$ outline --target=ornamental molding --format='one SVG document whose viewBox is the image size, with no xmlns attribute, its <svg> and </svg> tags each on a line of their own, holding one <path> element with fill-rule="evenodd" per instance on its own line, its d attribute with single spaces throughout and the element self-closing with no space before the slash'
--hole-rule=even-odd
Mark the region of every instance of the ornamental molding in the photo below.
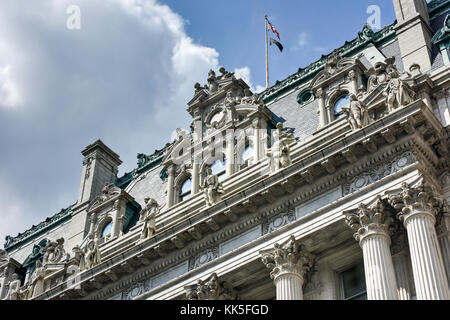
<svg viewBox="0 0 450 320">
<path fill-rule="evenodd" d="M 387 203 L 387 200 L 378 195 L 372 200 L 368 204 L 360 203 L 357 209 L 352 211 L 353 212 L 344 211 L 345 219 L 346 224 L 355 232 L 353 235 L 356 241 L 362 246 L 363 241 L 369 237 L 374 236 L 381 236 L 387 238 L 390 244 L 390 237 L 393 233 L 394 220 Z"/>
<path fill-rule="evenodd" d="M 228 282 L 219 280 L 220 279 L 215 272 L 211 276 L 204 280 L 198 279 L 196 284 L 184 287 L 186 291 L 185 295 L 187 300 L 239 300 L 239 294 Z"/>
</svg>

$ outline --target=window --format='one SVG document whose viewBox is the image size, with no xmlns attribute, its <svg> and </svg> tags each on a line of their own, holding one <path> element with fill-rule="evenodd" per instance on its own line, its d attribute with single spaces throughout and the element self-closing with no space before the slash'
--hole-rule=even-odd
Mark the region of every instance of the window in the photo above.
<svg viewBox="0 0 450 320">
<path fill-rule="evenodd" d="M 341 273 L 341 277 L 343 292 L 343 298 L 346 300 L 367 300 L 366 285 L 365 280 L 364 267 L 362 263 L 361 263 Z"/>
<path fill-rule="evenodd" d="M 342 109 L 345 107 L 348 107 L 350 104 L 350 100 L 348 95 L 347 95 L 338 99 L 334 105 L 333 112 L 334 110 L 334 120 L 336 120 L 343 116 L 344 114 Z"/>
<path fill-rule="evenodd" d="M 314 100 L 314 95 L 310 89 L 304 89 L 299 93 L 297 97 L 297 101 L 300 105 L 304 105 Z"/>
<path fill-rule="evenodd" d="M 185 180 L 181 187 L 180 192 L 180 201 L 183 201 L 189 199 L 191 196 L 191 192 L 192 180 L 190 179 L 186 179 L 188 180 Z"/>
<path fill-rule="evenodd" d="M 109 239 L 111 235 L 112 227 L 112 222 L 109 222 L 103 229 L 101 235 L 101 237 L 105 239 Z"/>
<path fill-rule="evenodd" d="M 221 181 L 225 178 L 226 161 L 224 161 L 216 160 L 210 167 L 212 171 L 212 175 L 213 174 L 218 176 L 218 180 Z"/>
</svg>

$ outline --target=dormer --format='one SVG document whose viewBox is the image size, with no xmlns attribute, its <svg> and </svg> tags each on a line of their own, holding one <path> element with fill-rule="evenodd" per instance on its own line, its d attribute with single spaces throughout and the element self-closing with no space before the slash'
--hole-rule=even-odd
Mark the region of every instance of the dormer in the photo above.
<svg viewBox="0 0 450 320">
<path fill-rule="evenodd" d="M 310 87 L 314 94 L 319 100 L 319 129 L 334 121 L 344 116 L 344 110 L 350 103 L 350 96 L 353 94 L 357 96 L 359 91 L 364 88 L 366 68 L 358 59 L 350 58 L 343 58 L 336 54 L 331 54 L 327 61 L 324 70 L 317 74 L 311 83 Z"/>
</svg>

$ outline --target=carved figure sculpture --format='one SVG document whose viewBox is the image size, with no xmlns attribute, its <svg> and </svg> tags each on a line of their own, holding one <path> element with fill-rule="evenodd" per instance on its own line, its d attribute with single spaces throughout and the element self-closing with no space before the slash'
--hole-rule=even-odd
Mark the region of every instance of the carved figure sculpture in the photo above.
<svg viewBox="0 0 450 320">
<path fill-rule="evenodd" d="M 413 90 L 405 80 L 401 79 L 399 74 L 395 68 L 390 68 L 388 72 L 388 83 L 386 87 L 383 91 L 383 93 L 386 97 L 386 103 L 388 107 L 388 112 L 392 111 L 399 107 L 405 106 L 412 102 L 414 98 L 415 94 Z"/>
<path fill-rule="evenodd" d="M 89 269 L 101 262 L 100 253 L 98 246 L 98 241 L 96 238 L 95 239 L 93 234 L 88 235 L 88 240 L 85 249 L 85 259 L 86 269 Z"/>
<path fill-rule="evenodd" d="M 368 109 L 366 105 L 361 101 L 359 101 L 355 94 L 350 94 L 350 104 L 348 108 L 343 108 L 344 113 L 353 131 L 366 126 L 369 124 L 370 120 L 368 113 Z"/>
<path fill-rule="evenodd" d="M 241 104 L 252 104 L 252 96 L 250 95 L 250 91 L 247 87 L 244 91 L 244 97 L 242 97 L 241 102 Z"/>
<path fill-rule="evenodd" d="M 9 257 L 6 251 L 2 249 L 0 249 L 0 265 L 2 265 L 9 262 Z"/>
<path fill-rule="evenodd" d="M 8 293 L 7 294 L 3 300 L 19 300 L 19 290 L 21 285 L 21 281 L 18 279 L 18 275 L 14 273 L 12 276 L 12 278 L 9 283 Z"/>
<path fill-rule="evenodd" d="M 277 125 L 277 130 L 273 134 L 274 142 L 271 148 L 267 150 L 268 163 L 270 171 L 273 172 L 291 165 L 290 149 L 289 144 L 295 141 L 292 131 L 290 130 L 283 131 L 283 126 L 280 122 Z"/>
<path fill-rule="evenodd" d="M 82 271 L 86 270 L 86 266 L 85 253 L 79 246 L 75 246 L 72 250 L 72 251 L 74 254 L 75 258 L 78 262 L 78 264 L 80 271 Z"/>
<path fill-rule="evenodd" d="M 216 203 L 221 194 L 224 192 L 222 185 L 219 181 L 217 175 L 212 174 L 212 172 L 211 168 L 207 168 L 207 175 L 201 187 L 202 190 L 204 190 L 207 205 L 210 206 Z"/>
<path fill-rule="evenodd" d="M 232 77 L 234 74 L 234 72 L 230 72 L 226 71 L 224 67 L 221 67 L 219 70 L 219 72 L 223 75 L 219 76 L 220 79 L 224 79 Z"/>
<path fill-rule="evenodd" d="M 41 261 L 39 259 L 36 263 L 36 266 L 34 271 L 32 274 L 29 286 L 28 296 L 31 298 L 35 297 L 39 295 L 44 292 L 44 281 L 45 271 Z"/>
<path fill-rule="evenodd" d="M 207 77 L 208 84 L 208 88 L 210 93 L 215 93 L 218 89 L 218 85 L 216 76 L 214 71 L 211 69 L 208 74 L 208 79 Z"/>
<path fill-rule="evenodd" d="M 147 197 L 144 199 L 145 205 L 144 209 L 142 209 L 140 213 L 140 217 L 139 221 L 143 223 L 140 239 L 146 239 L 151 237 L 155 234 L 156 230 L 155 219 L 156 216 L 159 212 L 159 207 L 157 201 L 151 198 Z"/>
<path fill-rule="evenodd" d="M 43 249 L 44 254 L 43 259 L 43 264 L 45 265 L 49 263 L 57 263 L 68 259 L 68 256 L 65 251 L 64 248 L 63 243 L 64 245 L 64 240 L 65 239 L 61 238 L 54 241 L 49 241 L 45 247 Z"/>
</svg>

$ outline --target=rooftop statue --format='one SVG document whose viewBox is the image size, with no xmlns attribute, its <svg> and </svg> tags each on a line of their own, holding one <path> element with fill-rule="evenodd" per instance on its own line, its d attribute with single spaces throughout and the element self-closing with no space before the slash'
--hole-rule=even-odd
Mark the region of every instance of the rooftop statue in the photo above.
<svg viewBox="0 0 450 320">
<path fill-rule="evenodd" d="M 9 281 L 8 288 L 9 286 L 8 291 L 4 299 L 2 300 L 19 300 L 20 298 L 19 290 L 21 285 L 21 282 L 19 278 L 18 280 L 18 275 L 14 273 L 12 276 L 12 279 Z"/>
<path fill-rule="evenodd" d="M 143 223 L 140 239 L 143 240 L 147 239 L 151 237 L 155 234 L 156 230 L 156 226 L 155 221 L 156 216 L 159 212 L 159 207 L 157 201 L 151 198 L 147 197 L 144 199 L 146 206 L 140 211 L 140 217 L 139 222 Z"/>
<path fill-rule="evenodd" d="M 388 113 L 400 107 L 405 106 L 409 104 L 414 101 L 415 93 L 406 81 L 402 79 L 398 71 L 394 68 L 390 68 L 388 71 L 388 83 L 386 87 L 383 92 L 386 97 L 386 103 L 388 107 Z"/>
<path fill-rule="evenodd" d="M 68 260 L 68 253 L 67 255 L 64 249 L 64 238 L 60 238 L 55 241 L 49 241 L 45 247 L 43 249 L 44 254 L 43 259 L 43 265 L 45 265 L 49 263 L 57 263 L 62 262 L 66 260 Z"/>
<path fill-rule="evenodd" d="M 218 84 L 217 79 L 215 73 L 212 69 L 210 69 L 207 80 L 208 84 L 208 88 L 210 93 L 215 93 L 218 89 Z"/>
<path fill-rule="evenodd" d="M 224 191 L 222 185 L 219 181 L 217 175 L 214 175 L 211 168 L 207 168 L 207 175 L 201 187 L 199 187 L 203 190 L 204 190 L 207 207 L 215 204 L 220 199 L 220 195 L 224 193 Z"/>
<path fill-rule="evenodd" d="M 94 237 L 93 233 L 88 236 L 88 240 L 85 249 L 85 265 L 86 269 L 89 269 L 93 267 L 101 262 L 100 252 L 98 246 L 98 240 Z"/>
<path fill-rule="evenodd" d="M 356 130 L 368 125 L 370 121 L 368 110 L 367 106 L 361 101 L 352 93 L 350 96 L 350 104 L 348 108 L 344 107 L 343 110 L 350 125 L 352 130 Z"/>
</svg>

